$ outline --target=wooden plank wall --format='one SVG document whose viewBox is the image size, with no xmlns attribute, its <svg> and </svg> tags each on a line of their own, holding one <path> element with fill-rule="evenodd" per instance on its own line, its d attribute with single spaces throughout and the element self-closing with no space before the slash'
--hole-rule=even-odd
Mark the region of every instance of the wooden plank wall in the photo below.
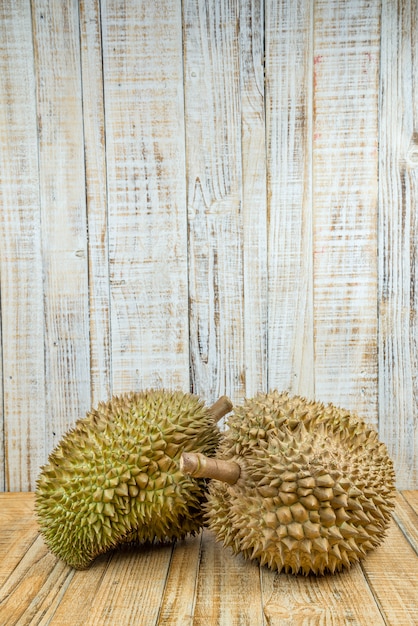
<svg viewBox="0 0 418 626">
<path fill-rule="evenodd" d="M 342 405 L 359 413 L 376 426 L 395 460 L 399 488 L 418 488 L 417 202 L 418 140 L 418 10 L 415 0 L 177 0 L 62 0 L 3 0 L 0 5 L 0 198 L 1 375 L 0 490 L 33 490 L 39 466 L 62 435 L 89 407 L 117 392 L 148 387 L 175 387 L 201 394 L 209 403 L 225 392 L 237 403 L 260 390 L 277 388 Z"/>
</svg>

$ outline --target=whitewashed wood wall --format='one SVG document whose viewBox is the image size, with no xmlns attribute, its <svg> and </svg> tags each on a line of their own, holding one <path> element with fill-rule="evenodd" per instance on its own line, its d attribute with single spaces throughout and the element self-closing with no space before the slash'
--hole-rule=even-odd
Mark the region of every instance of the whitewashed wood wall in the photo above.
<svg viewBox="0 0 418 626">
<path fill-rule="evenodd" d="M 284 389 L 351 408 L 377 426 L 395 461 L 399 488 L 418 488 L 418 73 L 418 6 L 416 0 L 0 0 L 0 199 L 1 363 L 0 490 L 33 490 L 40 465 L 68 427 L 92 405 L 116 392 L 149 387 L 168 387 L 194 391 L 210 402 L 225 392 L 237 403 L 259 390 Z"/>
</svg>

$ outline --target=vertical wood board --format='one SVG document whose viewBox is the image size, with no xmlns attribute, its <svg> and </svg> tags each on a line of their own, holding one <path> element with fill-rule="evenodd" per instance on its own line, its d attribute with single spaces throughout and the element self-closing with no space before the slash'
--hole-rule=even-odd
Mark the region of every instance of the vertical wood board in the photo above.
<svg viewBox="0 0 418 626">
<path fill-rule="evenodd" d="M 268 383 L 269 387 L 314 397 L 313 315 L 312 228 L 312 104 L 313 2 L 282 2 L 271 1 L 266 3 L 266 115 L 268 186 Z"/>
<path fill-rule="evenodd" d="M 418 190 L 418 81 L 416 65 L 418 57 L 418 11 L 416 2 L 406 0 L 392 3 L 384 3 L 382 17 L 379 159 L 379 204 L 380 208 L 379 231 L 379 411 L 379 432 L 395 461 L 398 487 L 416 486 L 418 479 L 418 426 L 416 417 L 418 412 L 418 343 L 417 327 L 418 305 L 417 285 L 418 277 L 418 217 L 417 212 Z"/>
<path fill-rule="evenodd" d="M 103 66 L 100 0 L 84 0 L 79 2 L 80 14 L 80 29 L 82 92 L 86 179 L 87 226 L 88 230 L 89 290 L 91 402 L 95 406 L 100 400 L 106 400 L 111 394 L 111 346 L 108 229 L 105 127 L 103 85 Z"/>
<path fill-rule="evenodd" d="M 44 374 L 43 295 L 41 240 L 41 221 L 39 189 L 37 129 L 33 48 L 31 34 L 31 15 L 29 3 L 20 0 L 16 2 L 2 2 L 0 9 L 0 71 L 2 86 L 0 90 L 0 214 L 1 337 L 3 397 L 4 422 L 0 427 L 0 488 L 9 491 L 29 490 L 34 488 L 39 465 L 44 460 L 45 397 Z"/>
<path fill-rule="evenodd" d="M 314 244 L 314 290 L 315 392 L 319 399 L 336 403 L 356 411 L 370 423 L 377 424 L 377 328 L 376 309 L 377 287 L 377 174 L 378 86 L 381 6 L 379 2 L 318 0 L 315 4 L 313 176 Z"/>
<path fill-rule="evenodd" d="M 48 452 L 60 439 L 64 431 L 86 412 L 90 402 L 87 241 L 80 53 L 78 4 L 69 0 L 60 4 L 49 0 L 33 0 L 32 9 L 38 124 L 39 175 L 42 231 L 43 291 L 45 314 L 44 342 L 46 386 L 46 446 Z"/>
<path fill-rule="evenodd" d="M 264 80 L 264 3 L 260 0 L 241 0 L 239 7 L 240 23 L 239 34 L 241 113 L 242 204 L 243 237 L 242 241 L 243 271 L 245 395 L 248 397 L 267 387 L 267 217 L 265 107 Z"/>
<path fill-rule="evenodd" d="M 183 7 L 187 191 L 189 235 L 190 359 L 193 391 L 204 395 L 210 403 L 225 392 L 236 402 L 245 394 L 244 340 L 243 335 L 244 314 L 243 310 L 242 213 L 241 114 L 240 89 L 239 24 L 238 2 L 185 0 Z"/>
<path fill-rule="evenodd" d="M 102 2 L 105 119 L 108 189 L 110 286 L 112 342 L 112 383 L 115 393 L 146 387 L 189 387 L 188 358 L 187 245 L 187 225 L 185 196 L 181 18 L 180 4 L 167 1 L 156 3 L 130 1 L 123 4 L 106 0 Z"/>
</svg>

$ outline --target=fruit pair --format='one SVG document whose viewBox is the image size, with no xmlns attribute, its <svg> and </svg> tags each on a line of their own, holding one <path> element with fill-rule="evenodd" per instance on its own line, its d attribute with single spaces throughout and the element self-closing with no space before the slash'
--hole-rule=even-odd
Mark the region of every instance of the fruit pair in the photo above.
<svg viewBox="0 0 418 626">
<path fill-rule="evenodd" d="M 394 494 L 394 471 L 385 447 L 371 428 L 348 411 L 276 392 L 258 395 L 236 408 L 224 433 L 219 433 L 216 422 L 233 407 L 225 396 L 208 410 L 197 397 L 179 392 L 150 391 L 123 395 L 101 405 L 77 423 L 51 455 L 38 480 L 36 507 L 42 532 L 51 550 L 75 568 L 87 567 L 98 554 L 122 543 L 179 539 L 200 529 L 205 517 L 208 525 L 225 545 L 274 569 L 306 573 L 333 572 L 349 566 L 381 542 L 389 522 Z M 208 488 L 205 478 L 212 478 Z"/>
</svg>

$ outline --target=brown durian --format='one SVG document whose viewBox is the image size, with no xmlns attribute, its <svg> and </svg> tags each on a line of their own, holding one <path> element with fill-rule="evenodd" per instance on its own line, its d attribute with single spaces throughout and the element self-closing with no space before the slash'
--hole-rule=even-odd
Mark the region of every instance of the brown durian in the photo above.
<svg viewBox="0 0 418 626">
<path fill-rule="evenodd" d="M 208 409 L 197 396 L 179 391 L 149 390 L 143 392 L 122 394 L 92 410 L 69 431 L 50 455 L 47 464 L 42 467 L 37 483 L 35 506 L 41 532 L 50 550 L 73 567 L 80 569 L 87 567 L 96 556 L 124 543 L 160 542 L 183 538 L 200 530 L 203 522 L 202 503 L 205 497 L 207 481 L 184 476 L 178 468 L 182 452 L 190 450 L 213 455 L 220 437 L 216 422 L 233 407 L 225 396 Z"/>
<path fill-rule="evenodd" d="M 333 572 L 349 567 L 381 543 L 390 520 L 395 492 L 393 466 L 384 444 L 379 441 L 375 431 L 347 410 L 274 391 L 245 401 L 230 417 L 215 459 L 206 459 L 204 455 L 184 454 L 181 463 L 181 470 L 191 475 L 215 478 L 210 483 L 206 508 L 208 526 L 227 547 L 275 570 L 303 574 Z"/>
</svg>

